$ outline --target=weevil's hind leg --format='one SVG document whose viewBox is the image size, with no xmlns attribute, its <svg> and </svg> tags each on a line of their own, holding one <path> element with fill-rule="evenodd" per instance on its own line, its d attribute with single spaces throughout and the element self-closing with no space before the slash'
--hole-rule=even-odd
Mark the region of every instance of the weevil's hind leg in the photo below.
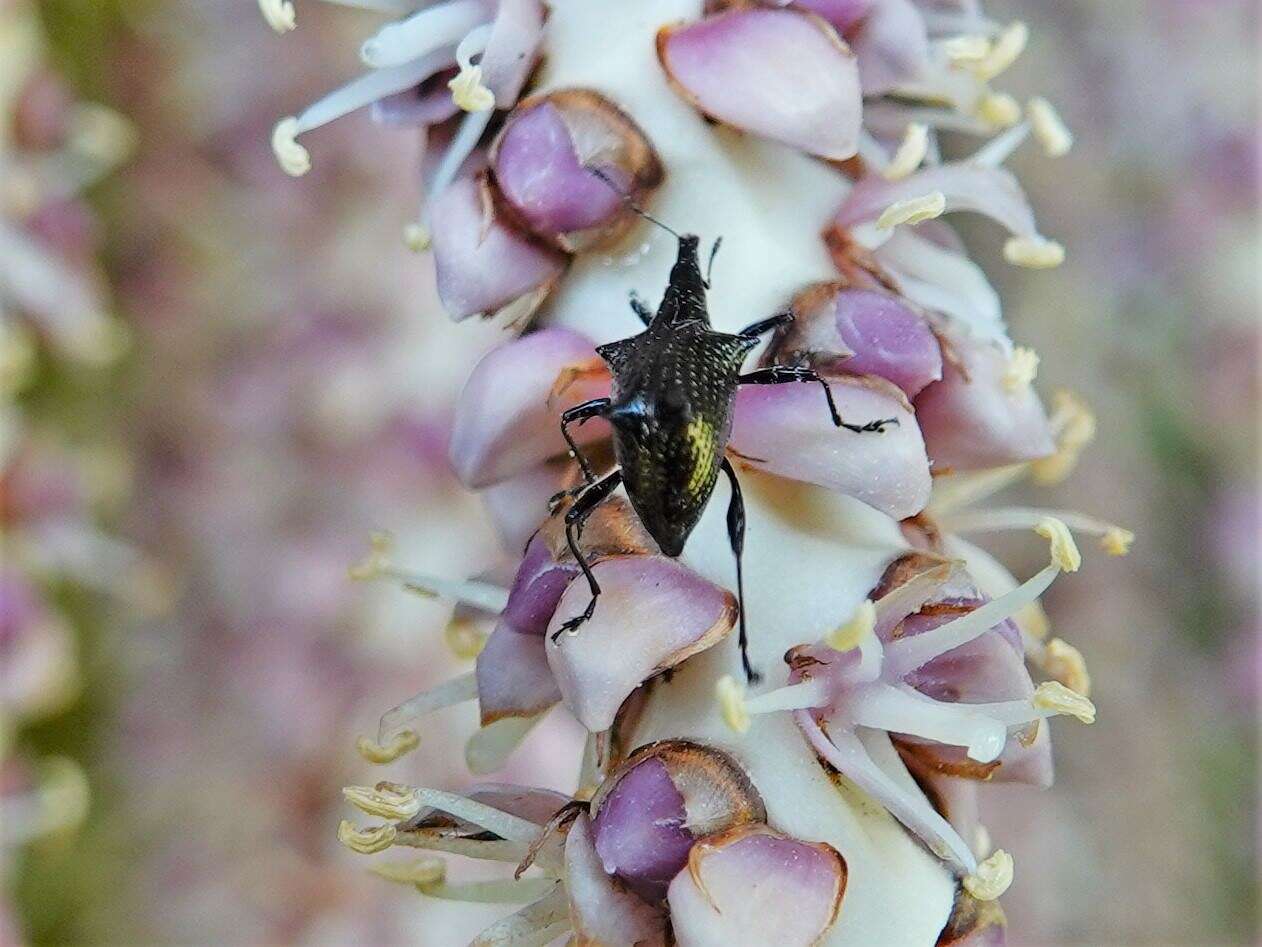
<svg viewBox="0 0 1262 947">
<path fill-rule="evenodd" d="M 561 418 L 561 432 L 569 448 L 579 465 L 586 483 L 590 484 L 597 480 L 589 462 L 580 450 L 569 431 L 569 424 L 576 423 L 582 424 L 591 419 L 604 416 L 611 403 L 609 398 L 597 398 L 582 403 L 563 411 Z"/>
<path fill-rule="evenodd" d="M 650 307 L 639 295 L 635 290 L 631 290 L 629 294 L 629 303 L 631 308 L 635 314 L 645 326 L 651 325 L 653 317 L 653 313 Z"/>
<path fill-rule="evenodd" d="M 728 459 L 724 458 L 722 468 L 729 480 L 731 487 L 731 495 L 727 512 L 727 530 L 736 565 L 737 587 L 739 615 L 739 647 L 743 667 L 748 684 L 757 684 L 761 679 L 761 675 L 753 669 L 748 654 L 748 639 L 745 600 L 743 585 L 743 553 L 745 534 L 745 510 L 741 488 L 734 469 Z"/>
<path fill-rule="evenodd" d="M 586 519 L 601 502 L 609 497 L 622 481 L 622 472 L 616 469 L 590 486 L 580 495 L 565 516 L 565 528 L 567 545 L 587 580 L 592 597 L 585 609 L 580 615 L 566 621 L 552 636 L 554 643 L 562 632 L 574 634 L 580 626 L 592 617 L 601 589 L 591 569 L 577 543 L 578 536 Z"/>
<path fill-rule="evenodd" d="M 768 318 L 753 323 L 738 333 L 741 338 L 755 339 L 759 338 L 768 332 L 793 322 L 795 317 L 792 309 L 786 309 Z"/>
<path fill-rule="evenodd" d="M 899 419 L 891 418 L 871 421 L 861 425 L 844 422 L 838 411 L 829 385 L 815 370 L 805 366 L 792 366 L 776 365 L 746 373 L 738 378 L 738 384 L 772 385 L 795 382 L 816 382 L 822 387 L 834 425 L 858 433 L 882 433 L 885 427 L 890 425 L 899 426 Z"/>
<path fill-rule="evenodd" d="M 707 289 L 711 287 L 711 276 L 715 258 L 722 244 L 722 236 L 718 236 L 713 245 L 709 256 L 704 284 Z"/>
</svg>

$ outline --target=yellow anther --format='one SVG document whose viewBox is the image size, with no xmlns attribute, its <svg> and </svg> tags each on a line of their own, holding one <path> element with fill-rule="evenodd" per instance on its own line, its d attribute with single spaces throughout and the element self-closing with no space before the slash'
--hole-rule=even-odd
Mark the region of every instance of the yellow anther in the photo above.
<svg viewBox="0 0 1262 947">
<path fill-rule="evenodd" d="M 968 66 L 985 60 L 991 53 L 992 45 L 987 37 L 979 35 L 960 35 L 946 40 L 942 43 L 941 47 L 948 60 L 954 65 Z"/>
<path fill-rule="evenodd" d="M 487 637 L 472 620 L 464 616 L 456 616 L 448 624 L 444 633 L 444 639 L 449 649 L 456 657 L 466 660 L 472 660 L 478 657 L 486 643 Z"/>
<path fill-rule="evenodd" d="M 260 11 L 271 28 L 281 34 L 294 30 L 296 26 L 296 19 L 295 8 L 290 0 L 258 0 Z"/>
<path fill-rule="evenodd" d="M 391 566 L 390 555 L 393 551 L 394 543 L 393 535 L 385 531 L 375 531 L 369 535 L 370 551 L 367 557 L 359 563 L 351 567 L 348 571 L 350 578 L 357 581 L 370 580 L 379 576 Z"/>
<path fill-rule="evenodd" d="M 429 231 L 424 225 L 418 222 L 414 222 L 405 226 L 403 232 L 404 245 L 410 250 L 418 253 L 429 249 L 432 239 Z"/>
<path fill-rule="evenodd" d="M 38 796 L 42 823 L 49 832 L 65 832 L 78 828 L 87 818 L 90 805 L 91 792 L 88 780 L 81 766 L 75 761 L 66 757 L 51 757 L 40 762 L 41 775 L 38 791 Z"/>
<path fill-rule="evenodd" d="M 1115 526 L 1109 528 L 1101 539 L 1100 544 L 1106 553 L 1113 556 L 1124 556 L 1128 554 L 1136 536 L 1132 531 Z"/>
<path fill-rule="evenodd" d="M 1096 423 L 1094 415 L 1086 404 L 1078 396 L 1067 390 L 1058 390 L 1053 396 L 1052 428 L 1057 432 L 1057 452 L 1051 456 L 1033 462 L 1030 469 L 1034 481 L 1045 485 L 1060 482 L 1072 472 L 1082 451 L 1094 438 L 1096 431 Z"/>
<path fill-rule="evenodd" d="M 1085 724 L 1094 723 L 1096 716 L 1094 704 L 1086 697 L 1072 690 L 1058 681 L 1049 681 L 1038 685 L 1031 700 L 1032 705 L 1035 709 L 1052 711 L 1056 713 L 1073 716 Z"/>
<path fill-rule="evenodd" d="M 379 877 L 396 883 L 413 885 L 422 889 L 443 883 L 446 877 L 446 865 L 443 859 L 431 855 L 410 862 L 402 863 L 385 863 L 373 865 L 369 870 Z"/>
<path fill-rule="evenodd" d="M 864 642 L 874 631 L 876 613 L 874 604 L 870 599 L 865 599 L 848 622 L 830 633 L 824 640 L 829 647 L 841 652 L 852 650 Z"/>
<path fill-rule="evenodd" d="M 452 92 L 453 102 L 461 109 L 467 112 L 484 112 L 493 108 L 495 101 L 494 95 L 482 82 L 482 70 L 480 66 L 469 65 L 462 68 L 457 75 L 448 82 L 448 87 Z"/>
<path fill-rule="evenodd" d="M 1078 649 L 1059 638 L 1054 638 L 1046 643 L 1042 665 L 1043 670 L 1051 677 L 1082 697 L 1089 697 L 1091 681 L 1083 656 Z"/>
<path fill-rule="evenodd" d="M 398 732 L 387 744 L 382 744 L 362 736 L 356 741 L 356 748 L 361 757 L 371 763 L 382 765 L 392 762 L 415 749 L 419 744 L 419 735 L 414 731 L 409 729 Z"/>
<path fill-rule="evenodd" d="M 905 178 L 914 172 L 925 158 L 928 148 L 928 125 L 913 123 L 908 125 L 901 143 L 889 166 L 884 169 L 882 173 L 887 180 L 895 181 Z"/>
<path fill-rule="evenodd" d="M 1069 152 L 1073 143 L 1072 135 L 1053 106 L 1043 97 L 1034 97 L 1027 102 L 1026 113 L 1034 135 L 1048 156 L 1053 157 L 1060 157 Z"/>
<path fill-rule="evenodd" d="M 282 169 L 291 176 L 298 177 L 304 175 L 310 170 L 311 164 L 309 152 L 296 141 L 298 130 L 298 119 L 292 116 L 283 119 L 277 123 L 272 133 L 271 142 L 274 153 Z"/>
<path fill-rule="evenodd" d="M 963 879 L 963 886 L 969 895 L 980 901 L 992 901 L 1004 894 L 1013 881 L 1014 865 L 1012 857 L 1002 849 L 998 849 L 978 865 L 976 871 Z"/>
<path fill-rule="evenodd" d="M 999 75 L 1011 66 L 1025 49 L 1029 36 L 1029 30 L 1026 24 L 1017 20 L 1004 29 L 993 42 L 987 55 L 968 66 L 970 70 L 982 80 L 988 81 Z"/>
<path fill-rule="evenodd" d="M 365 829 L 357 829 L 350 821 L 344 820 L 339 823 L 337 834 L 338 840 L 348 848 L 360 854 L 373 854 L 383 851 L 392 845 L 397 835 L 396 827 L 388 824 Z"/>
<path fill-rule="evenodd" d="M 394 783 L 382 781 L 372 787 L 351 786 L 343 788 L 343 795 L 350 803 L 369 815 L 395 821 L 403 821 L 416 815 L 422 809 L 422 804 L 416 792 L 409 787 Z"/>
<path fill-rule="evenodd" d="M 1012 265 L 1036 269 L 1046 269 L 1058 267 L 1065 259 L 1065 248 L 1056 241 L 1040 236 L 1013 236 L 1006 241 L 1003 250 L 1004 259 Z"/>
<path fill-rule="evenodd" d="M 978 118 L 991 127 L 999 129 L 1008 128 L 1016 124 L 1021 118 L 1021 107 L 1019 102 L 1011 95 L 1007 93 L 987 93 L 978 102 L 976 108 L 976 114 Z"/>
<path fill-rule="evenodd" d="M 901 224 L 914 224 L 941 216 L 946 208 L 945 195 L 938 190 L 921 196 L 898 201 L 892 204 L 881 214 L 876 223 L 878 229 L 890 229 Z"/>
<path fill-rule="evenodd" d="M 138 136 L 133 124 L 117 112 L 104 106 L 88 103 L 76 106 L 71 117 L 69 144 L 77 152 L 103 165 L 111 166 L 120 162 L 133 152 L 138 142 Z"/>
<path fill-rule="evenodd" d="M 1031 385 L 1036 377 L 1040 360 L 1038 354 L 1031 348 L 1018 346 L 1014 348 L 1006 368 L 1001 379 L 1001 383 L 1005 390 L 1013 394 L 1023 391 Z"/>
<path fill-rule="evenodd" d="M 1064 522 L 1051 516 L 1045 516 L 1034 527 L 1036 533 L 1049 540 L 1051 560 L 1061 570 L 1067 572 L 1075 572 L 1081 567 L 1081 555 L 1071 534 Z"/>
<path fill-rule="evenodd" d="M 715 691 L 723 718 L 729 727 L 738 734 L 746 733 L 750 727 L 750 716 L 745 705 L 745 687 L 737 682 L 729 675 L 725 675 L 716 680 Z"/>
<path fill-rule="evenodd" d="M 1024 607 L 1013 616 L 1019 628 L 1032 638 L 1038 640 L 1044 640 L 1050 632 L 1050 621 L 1040 602 L 1035 601 Z"/>
<path fill-rule="evenodd" d="M 28 329 L 16 323 L 4 322 L 0 324 L 0 396 L 14 394 L 26 386 L 32 378 L 36 357 L 35 337 Z"/>
</svg>

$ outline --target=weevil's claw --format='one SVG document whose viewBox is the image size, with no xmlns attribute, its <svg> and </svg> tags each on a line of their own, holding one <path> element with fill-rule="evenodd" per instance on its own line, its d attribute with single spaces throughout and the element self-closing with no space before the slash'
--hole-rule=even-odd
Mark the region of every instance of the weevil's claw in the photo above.
<svg viewBox="0 0 1262 947">
<path fill-rule="evenodd" d="M 863 431 L 873 431 L 879 433 L 884 433 L 885 426 L 899 426 L 900 422 L 897 418 L 891 418 L 871 422 L 863 427 Z"/>
<path fill-rule="evenodd" d="M 593 599 L 581 614 L 564 622 L 557 631 L 552 634 L 551 639 L 555 643 L 563 633 L 572 636 L 577 635 L 579 628 L 593 616 L 595 605 L 595 599 Z"/>
</svg>

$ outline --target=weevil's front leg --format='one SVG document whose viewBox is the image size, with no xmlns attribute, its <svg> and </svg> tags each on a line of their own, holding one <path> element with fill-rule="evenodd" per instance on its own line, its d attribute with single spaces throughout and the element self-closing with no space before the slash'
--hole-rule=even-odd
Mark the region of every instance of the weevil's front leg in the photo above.
<svg viewBox="0 0 1262 947">
<path fill-rule="evenodd" d="M 791 309 L 786 309 L 773 316 L 753 323 L 738 333 L 740 337 L 752 339 L 759 338 L 768 332 L 794 322 L 795 315 Z"/>
<path fill-rule="evenodd" d="M 739 646 L 742 663 L 747 681 L 751 685 L 759 682 L 762 678 L 752 667 L 748 654 L 748 639 L 745 600 L 743 586 L 743 553 L 745 533 L 745 510 L 741 488 L 734 469 L 728 459 L 724 458 L 722 468 L 729 480 L 731 487 L 731 495 L 727 512 L 727 528 L 730 545 L 735 558 L 739 615 Z"/>
<path fill-rule="evenodd" d="M 568 429 L 569 425 L 576 422 L 582 424 L 591 419 L 604 416 L 611 403 L 609 398 L 597 398 L 579 404 L 564 411 L 561 417 L 561 432 L 571 452 L 577 461 L 583 474 L 586 485 L 595 482 L 596 478 L 590 464 L 573 439 Z"/>
<path fill-rule="evenodd" d="M 872 421 L 862 425 L 851 424 L 843 421 L 838 411 L 829 385 L 814 369 L 804 366 L 788 366 L 776 365 L 746 373 L 738 378 L 738 384 L 771 385 L 794 382 L 812 382 L 820 384 L 824 391 L 830 413 L 834 424 L 856 433 L 882 433 L 887 425 L 899 425 L 898 419 L 892 418 Z"/>
<path fill-rule="evenodd" d="M 629 294 L 629 303 L 632 310 L 645 326 L 651 325 L 653 317 L 653 313 L 650 307 L 639 295 L 635 290 L 631 290 Z"/>
<path fill-rule="evenodd" d="M 614 470 L 599 481 L 589 486 L 578 498 L 565 515 L 565 528 L 568 547 L 587 580 L 592 597 L 585 609 L 580 615 L 566 621 L 552 636 L 554 643 L 563 631 L 573 635 L 581 625 L 592 617 L 597 599 L 601 593 L 600 587 L 577 542 L 583 523 L 599 503 L 608 498 L 623 480 L 621 470 Z"/>
</svg>

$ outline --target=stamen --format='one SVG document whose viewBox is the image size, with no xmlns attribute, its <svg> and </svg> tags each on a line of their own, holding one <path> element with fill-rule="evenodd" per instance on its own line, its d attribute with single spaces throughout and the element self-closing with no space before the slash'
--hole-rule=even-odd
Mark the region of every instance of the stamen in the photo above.
<svg viewBox="0 0 1262 947">
<path fill-rule="evenodd" d="M 413 252 L 418 253 L 423 252 L 430 247 L 432 240 L 429 230 L 420 222 L 413 222 L 405 226 L 403 232 L 404 245 Z"/>
<path fill-rule="evenodd" d="M 723 675 L 716 681 L 715 692 L 723 719 L 732 730 L 740 735 L 746 733 L 750 727 L 750 716 L 745 705 L 745 687 L 737 682 L 731 675 Z"/>
<path fill-rule="evenodd" d="M 361 58 L 364 63 L 378 69 L 399 66 L 431 53 L 436 49 L 455 45 L 472 30 L 488 21 L 493 15 L 487 0 L 455 0 L 426 8 L 403 20 L 388 24 L 361 45 Z"/>
<path fill-rule="evenodd" d="M 479 826 L 509 841 L 531 844 L 538 838 L 541 827 L 527 820 L 458 794 L 418 787 L 413 789 L 422 804 Z"/>
<path fill-rule="evenodd" d="M 471 112 L 466 115 L 445 153 L 428 187 L 430 204 L 443 193 L 454 178 L 465 161 L 477 146 L 493 114 L 492 109 L 479 112 Z"/>
<path fill-rule="evenodd" d="M 1082 451 L 1094 438 L 1096 431 L 1096 423 L 1094 415 L 1086 404 L 1072 392 L 1063 389 L 1054 392 L 1051 425 L 1057 437 L 1057 451 L 1054 455 L 1032 462 L 1030 469 L 1033 479 L 1040 484 L 1048 485 L 1060 482 L 1072 472 Z"/>
<path fill-rule="evenodd" d="M 1061 157 L 1069 152 L 1073 143 L 1073 137 L 1055 109 L 1047 99 L 1040 97 L 1034 97 L 1027 102 L 1026 113 L 1035 135 L 1048 157 Z"/>
<path fill-rule="evenodd" d="M 414 730 L 403 730 L 393 736 L 389 742 L 382 744 L 362 735 L 356 742 L 357 751 L 367 762 L 380 765 L 388 764 L 416 749 L 419 744 L 419 736 Z"/>
<path fill-rule="evenodd" d="M 419 887 L 433 885 L 444 882 L 446 874 L 446 864 L 443 859 L 435 857 L 426 857 L 405 863 L 382 863 L 373 865 L 369 870 L 381 878 L 398 883 L 415 885 Z"/>
<path fill-rule="evenodd" d="M 744 702 L 743 711 L 748 716 L 785 711 L 790 711 L 815 708 L 825 706 L 830 700 L 830 689 L 825 679 L 815 678 L 775 689 Z"/>
<path fill-rule="evenodd" d="M 1078 649 L 1059 638 L 1053 638 L 1045 645 L 1041 663 L 1042 670 L 1057 681 L 1081 696 L 1088 697 L 1090 693 L 1090 677 L 1083 656 Z"/>
<path fill-rule="evenodd" d="M 957 66 L 969 65 L 983 61 L 991 54 L 992 44 L 987 37 L 980 35 L 959 35 L 944 40 L 941 44 L 941 48 L 950 63 Z"/>
<path fill-rule="evenodd" d="M 1078 571 L 1081 565 L 1081 556 L 1067 527 L 1064 522 L 1052 516 L 1045 516 L 1034 526 L 1034 531 L 1039 535 L 1049 540 L 1052 562 L 1059 568 L 1070 573 Z"/>
<path fill-rule="evenodd" d="M 356 828 L 350 821 L 342 820 L 339 825 L 337 835 L 339 841 L 348 848 L 360 854 L 374 854 L 385 850 L 393 844 L 397 831 L 395 826 L 387 824 L 361 830 Z"/>
<path fill-rule="evenodd" d="M 378 743 L 383 744 L 403 732 L 417 733 L 416 729 L 409 726 L 422 717 L 441 709 L 477 698 L 477 686 L 475 672 L 468 672 L 420 693 L 386 712 L 379 722 Z"/>
<path fill-rule="evenodd" d="M 882 174 L 887 180 L 894 181 L 906 178 L 918 168 L 926 156 L 928 149 L 928 126 L 920 123 L 911 123 L 907 127 L 904 137 L 888 167 L 883 170 Z"/>
<path fill-rule="evenodd" d="M 1002 849 L 998 849 L 993 854 L 977 865 L 976 871 L 963 879 L 963 886 L 970 896 L 980 901 L 993 901 L 1000 897 L 1012 883 L 1014 872 L 1014 865 L 1012 857 Z"/>
<path fill-rule="evenodd" d="M 258 5 L 263 16 L 271 28 L 280 35 L 296 29 L 296 18 L 295 9 L 291 0 L 258 0 Z"/>
<path fill-rule="evenodd" d="M 465 762 L 470 771 L 476 775 L 494 772 L 502 768 L 510 755 L 517 749 L 535 725 L 541 721 L 546 714 L 546 710 L 530 717 L 504 717 L 479 728 L 469 737 L 465 747 Z"/>
<path fill-rule="evenodd" d="M 481 631 L 469 617 L 460 615 L 452 618 L 444 632 L 445 643 L 454 656 L 464 660 L 475 660 L 486 645 L 487 635 Z"/>
<path fill-rule="evenodd" d="M 870 599 L 865 599 L 859 606 L 850 621 L 830 633 L 825 639 L 827 645 L 837 651 L 844 652 L 858 647 L 870 636 L 874 633 L 876 618 L 876 607 Z"/>
<path fill-rule="evenodd" d="M 1013 351 L 1002 377 L 1001 384 L 1011 395 L 1028 389 L 1036 377 L 1040 360 L 1038 355 L 1032 348 L 1017 346 Z"/>
<path fill-rule="evenodd" d="M 982 763 L 992 762 L 1002 753 L 1007 737 L 1007 725 L 986 715 L 986 706 L 939 702 L 909 687 L 897 688 L 887 684 L 878 684 L 864 689 L 852 702 L 848 702 L 849 714 L 858 725 L 916 736 L 953 746 L 965 747 L 970 758 Z"/>
<path fill-rule="evenodd" d="M 1029 136 L 1032 126 L 1027 122 L 1022 122 L 997 135 L 982 146 L 968 160 L 969 164 L 986 167 L 999 167 Z"/>
<path fill-rule="evenodd" d="M 279 164 L 286 174 L 296 177 L 306 174 L 310 169 L 311 165 L 309 152 L 301 145 L 296 142 L 296 137 L 299 132 L 298 118 L 290 116 L 277 123 L 273 131 L 271 141 L 272 147 Z"/>
<path fill-rule="evenodd" d="M 405 821 L 416 815 L 422 807 L 419 797 L 413 790 L 400 784 L 383 781 L 373 787 L 351 786 L 342 788 L 343 795 L 350 803 L 369 815 L 393 821 Z"/>
<path fill-rule="evenodd" d="M 889 206 L 879 217 L 875 224 L 878 229 L 891 229 L 900 224 L 914 224 L 941 216 L 946 208 L 945 195 L 938 190 L 922 196 L 897 201 Z"/>
<path fill-rule="evenodd" d="M 1042 269 L 1055 268 L 1062 264 L 1065 258 L 1065 249 L 1060 243 L 1041 236 L 1013 236 L 1006 241 L 1003 250 L 1004 259 L 1011 264 L 1027 268 Z"/>
<path fill-rule="evenodd" d="M 370 553 L 363 561 L 351 567 L 349 574 L 352 579 L 360 581 L 382 578 L 389 578 L 400 582 L 406 590 L 425 596 L 434 596 L 453 600 L 492 614 L 499 614 L 507 604 L 508 592 L 500 587 L 481 582 L 453 580 L 399 570 L 393 566 L 390 557 L 393 546 L 393 538 L 389 533 L 382 531 L 370 534 Z"/>
<path fill-rule="evenodd" d="M 991 46 L 987 55 L 969 67 L 972 72 L 983 81 L 990 81 L 1010 67 L 1025 49 L 1029 36 L 1029 30 L 1025 22 L 1015 21 L 1002 30 Z"/>
<path fill-rule="evenodd" d="M 978 118 L 993 128 L 1008 128 L 1017 124 L 1021 117 L 1021 108 L 1019 102 L 1011 95 L 1007 93 L 992 93 L 985 94 L 978 102 L 975 110 Z"/>
<path fill-rule="evenodd" d="M 1057 714 L 1072 715 L 1085 724 L 1095 723 L 1096 711 L 1092 702 L 1086 697 L 1073 691 L 1058 681 L 1050 681 L 1039 684 L 1031 701 L 1034 708 Z"/>
<path fill-rule="evenodd" d="M 482 84 L 482 70 L 480 66 L 472 64 L 472 56 L 480 54 L 485 48 L 491 34 L 491 24 L 486 24 L 470 32 L 459 44 L 456 51 L 456 58 L 460 68 L 458 75 L 448 81 L 448 88 L 452 91 L 454 103 L 465 112 L 480 112 L 492 109 L 495 103 L 494 93 Z"/>
<path fill-rule="evenodd" d="M 1045 517 L 1052 517 L 1061 521 L 1072 530 L 1100 537 L 1100 546 L 1108 555 L 1125 556 L 1135 538 L 1134 533 L 1117 525 L 1078 512 L 1027 507 L 1013 507 L 963 512 L 942 516 L 938 523 L 949 532 L 962 533 L 1035 528 Z"/>
</svg>

